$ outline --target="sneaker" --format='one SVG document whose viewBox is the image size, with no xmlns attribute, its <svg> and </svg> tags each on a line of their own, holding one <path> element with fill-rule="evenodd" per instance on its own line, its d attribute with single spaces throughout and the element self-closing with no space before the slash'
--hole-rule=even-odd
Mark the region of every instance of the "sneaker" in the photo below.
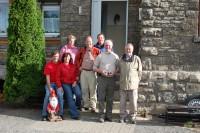
<svg viewBox="0 0 200 133">
<path fill-rule="evenodd" d="M 77 107 L 77 108 L 79 111 L 83 111 L 81 107 Z"/>
<path fill-rule="evenodd" d="M 103 118 L 99 118 L 99 122 L 102 123 L 104 123 L 104 119 Z"/>
<path fill-rule="evenodd" d="M 129 121 L 129 120 L 126 116 L 124 119 L 124 122 L 128 123 Z"/>
<path fill-rule="evenodd" d="M 47 116 L 42 116 L 42 121 L 47 121 Z"/>
<path fill-rule="evenodd" d="M 133 120 L 132 119 L 131 124 L 136 124 L 136 120 Z"/>
<path fill-rule="evenodd" d="M 105 121 L 112 122 L 112 119 L 107 117 L 106 116 Z"/>
<path fill-rule="evenodd" d="M 73 117 L 72 119 L 76 120 L 80 120 L 80 117 Z"/>
<path fill-rule="evenodd" d="M 132 124 L 136 124 L 136 118 L 130 118 L 130 123 Z"/>
<path fill-rule="evenodd" d="M 125 122 L 123 118 L 120 118 L 119 123 L 124 123 Z"/>
<path fill-rule="evenodd" d="M 63 115 L 60 115 L 61 119 L 64 120 L 64 119 Z"/>
</svg>

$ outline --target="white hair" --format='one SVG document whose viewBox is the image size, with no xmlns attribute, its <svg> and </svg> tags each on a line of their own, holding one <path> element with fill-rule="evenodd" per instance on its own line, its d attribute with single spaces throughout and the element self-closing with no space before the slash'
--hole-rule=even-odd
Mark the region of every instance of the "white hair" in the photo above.
<svg viewBox="0 0 200 133">
<path fill-rule="evenodd" d="M 105 40 L 105 44 L 109 44 L 112 48 L 113 47 L 113 43 L 112 40 Z"/>
<path fill-rule="evenodd" d="M 131 43 L 127 43 L 125 46 L 125 48 L 129 47 L 129 46 L 133 48 L 134 48 L 133 44 Z"/>
</svg>

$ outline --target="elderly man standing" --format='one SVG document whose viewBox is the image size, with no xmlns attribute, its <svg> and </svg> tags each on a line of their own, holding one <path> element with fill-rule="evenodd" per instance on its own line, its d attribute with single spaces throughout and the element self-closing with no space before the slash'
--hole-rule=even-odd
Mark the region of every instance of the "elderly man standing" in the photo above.
<svg viewBox="0 0 200 133">
<path fill-rule="evenodd" d="M 96 74 L 93 70 L 93 66 L 95 58 L 100 54 L 100 50 L 97 48 L 93 47 L 93 43 L 92 38 L 91 36 L 87 36 L 85 42 L 86 46 L 85 47 L 80 49 L 76 57 L 76 61 L 75 62 L 81 73 L 80 76 L 80 81 L 82 90 L 83 108 L 83 109 L 87 110 L 90 108 L 91 108 L 91 112 L 96 112 L 97 95 L 96 92 Z"/>
<path fill-rule="evenodd" d="M 135 55 L 133 55 L 134 48 L 133 44 L 129 43 L 125 46 L 125 53 L 121 58 L 119 62 L 120 76 L 120 122 L 123 123 L 127 118 L 129 119 L 131 123 L 135 124 L 136 122 L 137 108 L 138 90 L 139 83 L 141 79 L 142 73 L 142 66 L 141 61 L 139 57 Z M 127 113 L 126 108 L 126 100 L 127 96 L 129 99 L 130 107 L 129 114 Z"/>
<path fill-rule="evenodd" d="M 98 81 L 97 79 L 98 84 L 97 88 L 98 92 L 99 110 L 99 112 L 100 116 L 99 121 L 103 123 L 105 121 L 103 120 L 112 121 L 112 110 L 113 98 L 114 90 L 115 78 L 112 77 L 114 77 L 117 70 L 117 66 L 119 59 L 118 55 L 116 54 L 112 51 L 113 43 L 111 40 L 106 40 L 105 43 L 105 52 L 103 52 L 98 56 L 97 57 L 94 63 L 93 70 L 97 72 L 98 74 Z M 104 102 L 106 98 L 106 113 L 104 114 L 105 105 Z"/>
</svg>

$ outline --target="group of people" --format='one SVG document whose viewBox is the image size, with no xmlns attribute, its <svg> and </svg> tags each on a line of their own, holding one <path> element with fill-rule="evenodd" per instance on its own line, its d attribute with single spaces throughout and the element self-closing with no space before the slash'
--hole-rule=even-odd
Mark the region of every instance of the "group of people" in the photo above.
<svg viewBox="0 0 200 133">
<path fill-rule="evenodd" d="M 52 60 L 46 64 L 44 70 L 44 74 L 46 78 L 46 83 L 45 88 L 46 92 L 43 105 L 42 116 L 42 120 L 47 120 L 48 116 L 47 106 L 48 106 L 50 96 L 52 91 L 55 91 L 57 95 L 59 105 L 60 105 L 58 113 L 61 119 L 64 119 L 63 114 L 64 116 L 63 108 L 64 104 L 63 95 L 65 95 L 71 118 L 76 120 L 80 119 L 80 111 L 87 111 L 89 110 L 94 113 L 97 113 L 97 99 L 98 103 L 99 122 L 103 123 L 105 121 L 112 121 L 112 109 L 114 92 L 115 76 L 118 75 L 120 76 L 120 118 L 119 122 L 124 123 L 122 122 L 130 121 L 131 123 L 135 123 L 137 112 L 138 87 L 141 79 L 142 73 L 142 66 L 141 61 L 139 57 L 133 54 L 134 48 L 133 44 L 129 43 L 125 45 L 125 51 L 123 55 L 119 58 L 117 54 L 113 50 L 113 44 L 112 40 L 105 40 L 105 36 L 101 33 L 97 35 L 98 42 L 93 46 L 93 40 L 91 36 L 87 36 L 85 39 L 85 47 L 81 48 L 75 47 L 76 37 L 70 34 L 67 38 L 67 44 L 62 47 L 60 51 L 55 50 L 52 54 Z M 128 112 L 126 106 L 126 102 L 127 97 L 129 98 L 130 108 Z M 106 101 L 106 107 L 104 106 Z"/>
</svg>

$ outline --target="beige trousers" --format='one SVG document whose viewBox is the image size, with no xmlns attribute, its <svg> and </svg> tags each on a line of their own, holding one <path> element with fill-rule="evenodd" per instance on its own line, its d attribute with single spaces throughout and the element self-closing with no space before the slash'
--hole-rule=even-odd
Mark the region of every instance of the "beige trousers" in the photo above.
<svg viewBox="0 0 200 133">
<path fill-rule="evenodd" d="M 133 89 L 135 90 L 120 90 L 120 117 L 123 118 L 130 116 L 130 117 L 135 118 L 137 114 L 137 105 L 138 93 L 138 89 Z M 129 102 L 130 108 L 128 109 L 130 109 L 129 112 L 127 111 L 126 104 L 127 96 L 129 100 Z"/>
<path fill-rule="evenodd" d="M 90 107 L 96 109 L 97 97 L 97 77 L 95 72 L 91 71 L 82 70 L 81 73 L 80 80 L 82 92 L 83 106 L 84 107 L 88 108 Z"/>
</svg>

